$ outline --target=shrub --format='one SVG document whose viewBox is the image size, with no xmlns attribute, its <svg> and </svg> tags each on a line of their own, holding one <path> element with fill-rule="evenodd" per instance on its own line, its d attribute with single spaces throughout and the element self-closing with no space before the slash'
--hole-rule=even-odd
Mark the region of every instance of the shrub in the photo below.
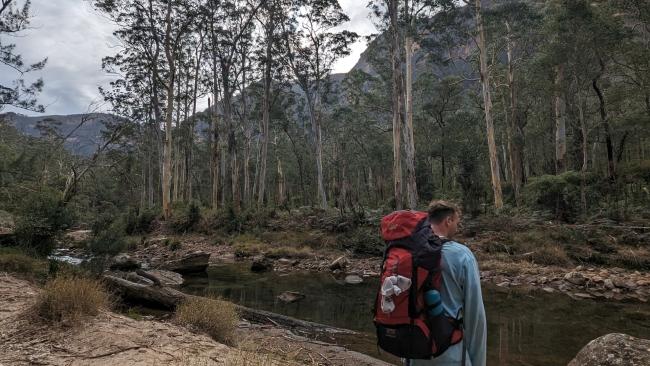
<svg viewBox="0 0 650 366">
<path fill-rule="evenodd" d="M 157 211 L 158 210 L 148 209 L 146 210 L 142 210 L 137 217 L 137 221 L 136 221 L 134 233 L 150 233 L 152 228 L 152 224 L 158 216 Z"/>
<path fill-rule="evenodd" d="M 337 244 L 340 250 L 352 250 L 353 252 L 358 254 L 381 255 L 383 252 L 385 244 L 382 240 L 378 231 L 372 228 L 362 228 L 360 227 L 346 233 L 340 234 L 337 237 Z"/>
<path fill-rule="evenodd" d="M 534 263 L 544 265 L 552 265 L 565 266 L 571 263 L 564 249 L 558 246 L 552 245 L 548 246 L 544 246 L 533 252 L 529 259 Z"/>
<path fill-rule="evenodd" d="M 545 175 L 531 178 L 523 190 L 523 197 L 526 204 L 532 207 L 538 208 L 552 213 L 557 217 L 564 220 L 574 220 L 580 210 L 580 184 L 581 178 L 580 173 L 573 171 L 569 171 L 558 175 Z"/>
<path fill-rule="evenodd" d="M 49 254 L 55 245 L 55 238 L 64 230 L 70 227 L 74 221 L 74 217 L 72 211 L 62 204 L 59 197 L 59 192 L 54 190 L 44 189 L 45 190 L 28 193 L 21 204 L 20 216 L 16 221 L 16 227 L 15 232 L 18 243 L 25 248 L 34 252 L 39 255 L 45 256 Z"/>
<path fill-rule="evenodd" d="M 175 319 L 179 324 L 190 327 L 207 334 L 217 341 L 226 344 L 233 344 L 235 330 L 239 321 L 239 318 L 234 304 L 225 301 L 214 299 L 195 297 L 184 302 L 176 308 Z"/>
<path fill-rule="evenodd" d="M 180 241 L 178 240 L 173 240 L 169 242 L 168 246 L 171 251 L 175 251 L 179 249 L 181 249 L 182 245 Z"/>
<path fill-rule="evenodd" d="M 196 202 L 192 201 L 188 206 L 175 210 L 177 211 L 170 220 L 170 226 L 175 232 L 180 233 L 184 233 L 192 230 L 201 220 L 201 214 L 199 206 Z"/>
<path fill-rule="evenodd" d="M 88 245 L 88 249 L 95 254 L 110 255 L 115 255 L 125 250 L 128 244 L 125 238 L 123 225 L 118 221 L 110 225 L 108 229 L 100 232 L 90 239 Z"/>
<path fill-rule="evenodd" d="M 97 315 L 102 308 L 108 307 L 109 301 L 109 296 L 100 283 L 94 280 L 80 277 L 57 277 L 47 283 L 38 297 L 34 306 L 35 312 L 39 317 L 47 321 L 72 325 L 76 323 L 84 317 Z"/>
<path fill-rule="evenodd" d="M 39 277 L 44 277 L 47 273 L 48 266 L 46 261 L 29 256 L 16 249 L 4 248 L 0 248 L 0 272 L 9 272 L 21 274 L 35 275 Z"/>
<path fill-rule="evenodd" d="M 265 256 L 271 258 L 283 258 L 281 257 L 290 258 L 306 258 L 312 256 L 313 253 L 310 247 L 302 247 L 300 248 L 284 246 L 280 247 L 272 248 L 265 253 Z"/>
<path fill-rule="evenodd" d="M 253 242 L 240 242 L 233 245 L 234 250 L 235 257 L 248 257 L 260 254 L 262 250 L 262 244 Z"/>
</svg>

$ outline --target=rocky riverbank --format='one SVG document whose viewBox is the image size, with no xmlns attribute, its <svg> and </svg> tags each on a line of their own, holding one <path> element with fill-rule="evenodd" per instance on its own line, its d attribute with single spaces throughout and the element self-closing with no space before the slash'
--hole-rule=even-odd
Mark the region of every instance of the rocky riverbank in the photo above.
<svg viewBox="0 0 650 366">
<path fill-rule="evenodd" d="M 585 265 L 573 266 L 545 265 L 532 263 L 526 260 L 515 260 L 485 253 L 478 243 L 469 246 L 478 255 L 482 281 L 504 288 L 515 288 L 534 289 L 551 293 L 563 293 L 575 299 L 604 299 L 620 301 L 634 301 L 647 302 L 650 297 L 650 273 L 615 267 L 610 268 Z M 300 257 L 285 257 L 269 256 L 262 252 L 254 256 L 246 257 L 237 256 L 235 246 L 220 244 L 215 246 L 210 238 L 195 235 L 190 237 L 154 237 L 148 240 L 149 244 L 140 248 L 132 254 L 137 259 L 155 266 L 159 263 L 176 260 L 198 250 L 210 254 L 210 263 L 214 264 L 218 263 L 240 261 L 258 261 L 261 269 L 285 273 L 296 271 L 324 271 L 343 276 L 348 275 L 370 278 L 378 276 L 381 258 L 365 256 L 361 257 L 334 250 L 316 250 Z M 171 251 L 168 245 L 161 244 L 171 240 L 181 242 L 181 249 Z"/>
</svg>

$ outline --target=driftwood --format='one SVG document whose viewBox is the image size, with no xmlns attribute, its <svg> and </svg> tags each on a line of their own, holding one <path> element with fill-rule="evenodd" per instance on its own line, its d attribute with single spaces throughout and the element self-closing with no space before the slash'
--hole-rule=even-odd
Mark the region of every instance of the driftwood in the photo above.
<svg viewBox="0 0 650 366">
<path fill-rule="evenodd" d="M 133 282 L 111 275 L 103 275 L 104 281 L 122 297 L 126 300 L 165 308 L 166 309 L 172 309 L 189 296 L 170 287 L 144 285 Z"/>
<path fill-rule="evenodd" d="M 104 275 L 105 282 L 119 294 L 123 299 L 133 302 L 156 306 L 172 310 L 182 302 L 192 298 L 198 298 L 198 296 L 190 295 L 166 286 L 159 286 L 155 285 L 151 286 L 136 283 L 111 275 Z M 356 332 L 349 330 L 306 321 L 262 310 L 253 309 L 239 305 L 235 305 L 238 312 L 242 318 L 255 323 L 280 325 L 278 326 L 305 331 L 311 333 L 319 332 L 343 334 L 356 334 Z"/>
</svg>

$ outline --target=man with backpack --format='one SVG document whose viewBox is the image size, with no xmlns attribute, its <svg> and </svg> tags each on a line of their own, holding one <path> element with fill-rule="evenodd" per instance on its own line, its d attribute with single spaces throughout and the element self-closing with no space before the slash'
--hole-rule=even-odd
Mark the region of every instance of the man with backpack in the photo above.
<svg viewBox="0 0 650 366">
<path fill-rule="evenodd" d="M 406 360 L 405 364 L 409 366 L 486 366 L 486 322 L 480 284 L 480 277 L 477 262 L 469 248 L 451 239 L 457 233 L 460 220 L 460 210 L 454 205 L 444 201 L 432 201 L 427 212 L 407 211 L 397 211 L 383 218 L 381 224 L 382 236 L 388 245 L 382 265 L 381 288 L 376 302 L 375 318 L 379 347 Z"/>
</svg>

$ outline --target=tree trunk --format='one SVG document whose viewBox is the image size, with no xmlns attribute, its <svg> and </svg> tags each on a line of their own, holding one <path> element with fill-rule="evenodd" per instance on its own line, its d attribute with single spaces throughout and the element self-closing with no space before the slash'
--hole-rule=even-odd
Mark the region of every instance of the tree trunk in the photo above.
<svg viewBox="0 0 650 366">
<path fill-rule="evenodd" d="M 391 27 L 391 34 L 392 38 L 391 49 L 392 83 L 392 111 L 393 115 L 392 119 L 393 135 L 393 172 L 395 208 L 399 210 L 403 208 L 402 197 L 402 182 L 401 159 L 401 145 L 400 141 L 401 129 L 401 85 L 402 81 L 401 74 L 400 49 L 400 38 L 398 22 L 398 8 L 397 0 L 389 0 L 389 12 Z"/>
<path fill-rule="evenodd" d="M 172 6 L 171 0 L 167 5 L 165 40 L 165 52 L 169 69 L 168 79 L 166 87 L 167 91 L 167 103 L 165 125 L 165 134 L 163 156 L 162 188 L 163 194 L 162 205 L 164 218 L 169 219 L 172 213 L 171 208 L 172 150 L 172 127 L 174 100 L 174 87 L 176 68 L 171 42 L 171 30 L 172 22 L 171 18 Z"/>
<path fill-rule="evenodd" d="M 588 131 L 584 115 L 584 108 L 582 99 L 579 93 L 577 95 L 577 103 L 579 114 L 579 119 L 582 138 L 582 155 L 581 178 L 581 206 L 583 215 L 586 215 L 587 211 L 586 184 L 586 177 L 588 166 Z"/>
<path fill-rule="evenodd" d="M 475 0 L 476 22 L 478 30 L 478 45 L 480 52 L 480 72 L 482 88 L 482 93 L 484 104 L 484 109 L 486 125 L 486 130 L 489 152 L 490 166 L 495 208 L 499 209 L 503 207 L 503 202 L 498 158 L 495 138 L 494 125 L 492 113 L 492 104 L 490 90 L 490 77 L 487 62 L 487 49 L 485 32 L 481 12 L 481 0 Z"/>
<path fill-rule="evenodd" d="M 523 136 L 519 127 L 519 117 L 517 109 L 517 96 L 515 86 L 513 58 L 513 46 L 511 38 L 511 29 L 509 23 L 505 22 L 508 32 L 507 47 L 508 73 L 507 77 L 510 97 L 510 114 L 509 123 L 507 124 L 508 150 L 510 158 L 510 175 L 515 201 L 518 207 L 521 203 L 521 186 L 523 181 L 522 160 L 522 156 L 524 148 L 523 143 Z"/>
<path fill-rule="evenodd" d="M 278 184 L 278 206 L 282 207 L 283 206 L 285 205 L 285 184 L 281 161 L 278 155 L 277 158 L 277 170 L 278 178 L 277 176 Z"/>
<path fill-rule="evenodd" d="M 219 204 L 219 183 L 220 179 L 219 151 L 219 137 L 218 122 L 216 110 L 216 105 L 212 106 L 210 104 L 210 99 L 208 99 L 208 109 L 210 113 L 211 121 L 210 127 L 211 145 L 210 163 L 211 183 L 211 207 L 216 210 Z M 215 101 L 218 94 L 214 94 Z"/>
<path fill-rule="evenodd" d="M 266 187 L 268 152 L 269 131 L 271 102 L 271 95 L 272 59 L 274 26 L 273 21 L 276 7 L 267 5 L 269 19 L 265 27 L 265 41 L 266 43 L 264 64 L 262 119 L 260 142 L 260 153 L 259 162 L 257 207 L 261 208 L 264 202 Z"/>
<path fill-rule="evenodd" d="M 406 117 L 404 133 L 404 140 L 406 156 L 407 190 L 407 197 L 408 207 L 413 210 L 417 208 L 418 196 L 416 180 L 415 163 L 414 126 L 413 128 L 413 97 L 412 93 L 413 85 L 413 37 L 408 33 L 405 39 L 405 54 L 406 76 L 405 84 L 406 92 L 405 97 Z M 411 24 L 412 29 L 416 24 Z"/>
<path fill-rule="evenodd" d="M 222 103 L 223 107 L 223 112 L 228 136 L 227 145 L 230 173 L 231 173 L 230 178 L 232 205 L 233 210 L 237 213 L 240 211 L 240 203 L 239 174 L 235 131 L 232 118 L 232 87 L 230 84 L 230 79 L 229 68 L 222 63 L 222 79 L 223 99 Z"/>
<path fill-rule="evenodd" d="M 605 132 L 607 156 L 608 163 L 607 167 L 608 177 L 613 182 L 616 178 L 616 170 L 613 147 L 610 128 L 604 96 L 598 85 L 598 81 L 604 72 L 605 68 L 603 61 L 599 59 L 601 68 L 600 72 L 592 80 L 592 86 L 599 100 L 599 111 L 601 119 L 601 123 Z"/>
<path fill-rule="evenodd" d="M 564 68 L 562 64 L 555 67 L 554 96 L 555 131 L 555 159 L 556 175 L 566 171 L 566 128 L 565 115 L 566 105 L 563 95 L 563 91 Z"/>
</svg>

